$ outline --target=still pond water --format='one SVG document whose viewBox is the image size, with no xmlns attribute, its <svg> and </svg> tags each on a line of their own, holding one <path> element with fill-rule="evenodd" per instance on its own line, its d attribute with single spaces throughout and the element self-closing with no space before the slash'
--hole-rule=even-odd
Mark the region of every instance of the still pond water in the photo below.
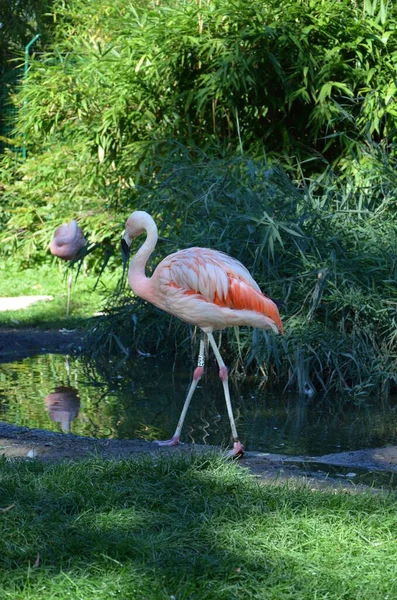
<svg viewBox="0 0 397 600">
<path fill-rule="evenodd" d="M 173 367 L 172 363 L 140 358 L 128 369 L 108 363 L 101 371 L 82 359 L 48 354 L 0 365 L 0 420 L 19 425 L 56 431 L 70 431 L 77 434 L 101 438 L 140 439 L 151 440 L 169 438 L 173 434 L 190 381 L 191 374 Z M 397 402 L 376 400 L 361 406 L 343 403 L 336 398 L 320 398 L 302 399 L 290 393 L 272 392 L 258 388 L 257 382 L 247 378 L 242 382 L 231 381 L 231 394 L 240 438 L 247 450 L 288 454 L 320 455 L 327 453 L 397 444 Z M 193 398 L 182 434 L 183 441 L 228 446 L 230 442 L 230 430 L 221 384 L 214 371 L 204 377 Z"/>
</svg>

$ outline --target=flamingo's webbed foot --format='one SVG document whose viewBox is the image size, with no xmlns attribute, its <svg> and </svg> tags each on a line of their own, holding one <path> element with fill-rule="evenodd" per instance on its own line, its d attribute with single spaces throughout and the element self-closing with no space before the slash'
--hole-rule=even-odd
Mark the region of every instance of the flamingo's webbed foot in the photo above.
<svg viewBox="0 0 397 600">
<path fill-rule="evenodd" d="M 156 441 L 155 443 L 160 446 L 176 446 L 179 444 L 180 440 L 179 436 L 173 436 L 172 438 L 168 440 L 164 440 Z"/>
<path fill-rule="evenodd" d="M 234 458 L 238 458 L 243 456 L 245 452 L 243 446 L 239 440 L 235 441 L 233 445 L 233 449 L 229 451 L 227 455 L 230 457 Z"/>
</svg>

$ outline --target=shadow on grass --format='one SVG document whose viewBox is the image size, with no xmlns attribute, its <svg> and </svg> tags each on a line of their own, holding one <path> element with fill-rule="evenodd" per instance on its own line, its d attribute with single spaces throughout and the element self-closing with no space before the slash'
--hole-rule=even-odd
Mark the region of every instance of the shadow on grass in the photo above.
<svg viewBox="0 0 397 600">
<path fill-rule="evenodd" d="M 261 486 L 240 467 L 216 456 L 147 457 L 137 460 L 111 462 L 95 459 L 79 463 L 48 466 L 37 463 L 1 463 L 1 489 L 0 594 L 2 598 L 82 598 L 215 599 L 226 600 L 245 598 L 380 598 L 397 596 L 397 585 L 394 575 L 397 564 L 393 531 L 397 524 L 395 495 L 347 495 L 312 491 L 305 487 L 296 488 L 274 485 Z"/>
</svg>

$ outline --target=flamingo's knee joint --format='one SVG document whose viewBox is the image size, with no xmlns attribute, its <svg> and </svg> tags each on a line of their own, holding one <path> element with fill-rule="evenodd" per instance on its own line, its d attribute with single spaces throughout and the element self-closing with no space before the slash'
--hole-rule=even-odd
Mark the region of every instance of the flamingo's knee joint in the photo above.
<svg viewBox="0 0 397 600">
<path fill-rule="evenodd" d="M 202 366 L 200 366 L 195 369 L 193 376 L 194 381 L 198 381 L 201 377 L 203 375 L 204 369 Z"/>
<path fill-rule="evenodd" d="M 223 383 L 224 382 L 228 380 L 228 370 L 226 366 L 222 366 L 219 371 L 219 376 Z"/>
</svg>

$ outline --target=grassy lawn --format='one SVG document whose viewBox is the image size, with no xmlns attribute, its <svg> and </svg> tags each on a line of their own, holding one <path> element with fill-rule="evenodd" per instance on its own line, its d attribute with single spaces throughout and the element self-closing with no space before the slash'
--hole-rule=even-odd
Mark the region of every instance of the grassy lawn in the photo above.
<svg viewBox="0 0 397 600">
<path fill-rule="evenodd" d="M 117 274 L 112 276 L 108 271 L 102 276 L 96 287 L 97 277 L 90 273 L 86 275 L 81 271 L 76 281 L 77 267 L 72 271 L 64 264 L 49 259 L 49 263 L 38 267 L 21 269 L 14 263 L 4 263 L 0 268 L 0 297 L 10 297 L 28 295 L 50 295 L 54 297 L 54 301 L 46 302 L 40 302 L 26 309 L 15 311 L 0 312 L 0 326 L 23 327 L 62 327 L 71 328 L 83 324 L 85 319 L 89 318 L 102 309 L 105 299 L 115 288 L 118 278 Z M 71 296 L 70 315 L 66 317 L 67 297 L 67 280 L 71 271 L 74 275 Z"/>
<path fill-rule="evenodd" d="M 308 487 L 269 483 L 261 485 L 243 469 L 219 456 L 201 457 L 173 456 L 114 462 L 96 459 L 56 465 L 3 461 L 0 466 L 1 479 L 0 598 L 13 600 L 98 599 L 172 599 L 225 600 L 257 598 L 267 600 L 300 599 L 391 599 L 397 597 L 396 497 L 392 493 L 313 491 Z"/>
</svg>

